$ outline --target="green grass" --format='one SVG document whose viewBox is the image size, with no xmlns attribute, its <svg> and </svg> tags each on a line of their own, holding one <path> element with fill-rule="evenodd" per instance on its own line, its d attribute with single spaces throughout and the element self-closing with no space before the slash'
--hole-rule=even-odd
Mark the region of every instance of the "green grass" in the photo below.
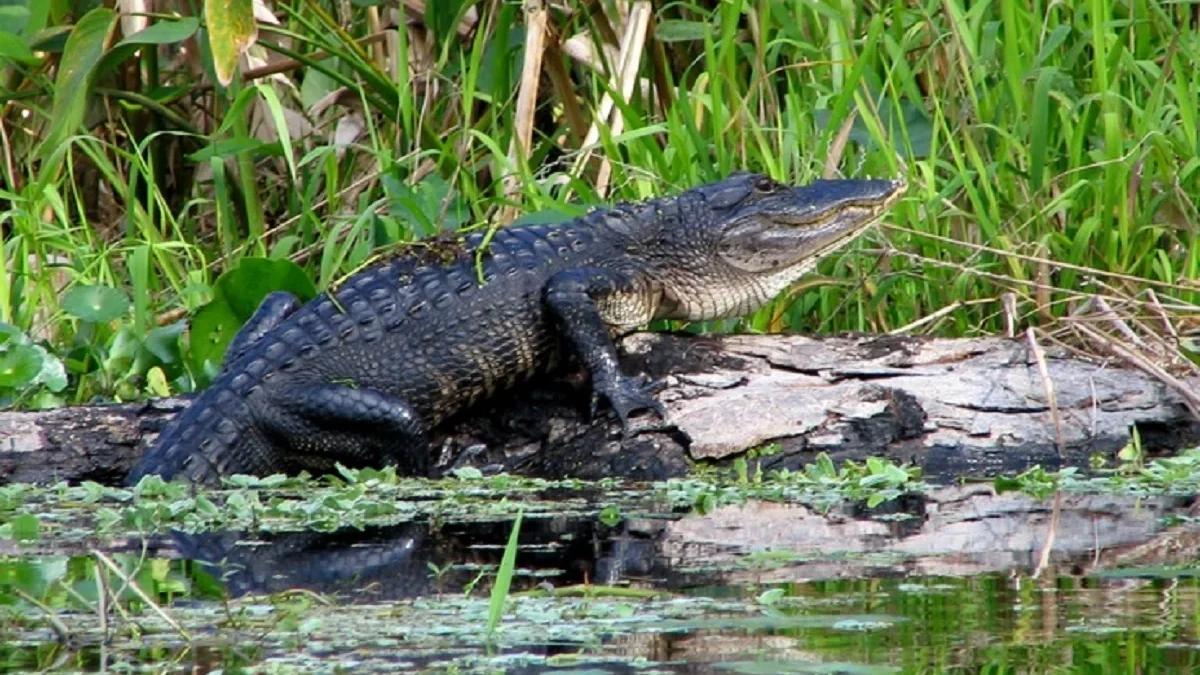
<svg viewBox="0 0 1200 675">
<path fill-rule="evenodd" d="M 192 357 L 193 345 L 213 337 L 164 328 L 212 301 L 217 277 L 246 257 L 291 258 L 323 289 L 385 247 L 451 229 L 495 224 L 534 212 L 577 213 L 577 205 L 654 196 L 751 168 L 797 183 L 823 176 L 906 175 L 912 187 L 878 234 L 821 267 L 836 282 L 788 296 L 745 321 L 701 327 L 710 330 L 806 331 L 891 331 L 928 318 L 917 330 L 948 336 L 1002 332 L 1007 325 L 1002 295 L 1012 293 L 1017 331 L 1035 325 L 1053 334 L 1083 297 L 1099 292 L 1133 322 L 1158 305 L 1185 329 L 1197 312 L 1197 202 L 1200 197 L 1200 34 L 1191 5 L 1140 1 L 992 3 L 936 2 L 824 3 L 778 1 L 662 4 L 628 99 L 605 75 L 550 50 L 545 55 L 530 150 L 512 155 L 526 38 L 523 12 L 516 3 L 438 3 L 394 40 L 355 44 L 373 31 L 372 8 L 311 0 L 278 2 L 279 26 L 262 25 L 254 56 L 295 62 L 278 74 L 215 88 L 206 40 L 178 49 L 191 24 L 161 20 L 163 34 L 96 42 L 115 29 L 115 15 L 71 16 L 56 2 L 46 17 L 29 1 L 29 19 L 0 19 L 0 102 L 5 132 L 0 144 L 0 234 L 6 265 L 0 273 L 0 321 L 11 326 L 0 352 L 0 403 L 34 406 L 182 390 L 205 384 L 213 368 Z M 623 31 L 608 2 L 594 13 L 550 14 L 549 23 L 560 38 Z M 70 288 L 115 288 L 129 300 L 117 313 L 84 317 L 65 301 Z M 621 130 L 601 121 L 593 148 L 580 146 L 605 97 L 614 97 Z M 472 32 L 456 34 L 460 7 L 479 12 Z M 305 110 L 313 127 L 287 129 L 284 119 Z M 334 144 L 338 125 L 359 130 L 348 146 Z M 94 68 L 83 81 L 62 63 Z M 396 57 L 394 67 L 376 62 L 376 48 Z M 336 105 L 314 106 L 341 88 Z M 65 43 L 56 27 L 75 28 Z"/>
</svg>

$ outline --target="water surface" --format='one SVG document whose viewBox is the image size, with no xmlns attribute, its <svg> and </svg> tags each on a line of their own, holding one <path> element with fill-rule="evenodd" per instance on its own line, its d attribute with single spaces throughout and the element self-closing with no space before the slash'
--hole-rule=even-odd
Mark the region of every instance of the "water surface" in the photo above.
<svg viewBox="0 0 1200 675">
<path fill-rule="evenodd" d="M 155 672 L 238 670 L 253 672 L 612 673 L 1200 673 L 1197 545 L 1200 528 L 1192 523 L 1190 498 L 1067 494 L 1046 500 L 975 486 L 907 495 L 871 509 L 853 501 L 826 508 L 756 501 L 698 512 L 691 509 L 613 509 L 613 493 L 588 493 L 592 509 L 549 493 L 523 518 L 515 579 L 498 630 L 488 635 L 489 593 L 513 524 L 511 518 L 419 515 L 390 524 L 345 528 L 330 532 L 246 530 L 105 536 L 55 529 L 51 518 L 36 542 L 0 542 L 0 663 L 5 672 L 132 670 Z"/>
</svg>

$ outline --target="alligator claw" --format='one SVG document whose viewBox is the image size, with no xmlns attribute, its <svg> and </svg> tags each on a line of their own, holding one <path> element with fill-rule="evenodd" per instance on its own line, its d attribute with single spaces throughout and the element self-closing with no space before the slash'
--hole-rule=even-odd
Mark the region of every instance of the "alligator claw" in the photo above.
<svg viewBox="0 0 1200 675">
<path fill-rule="evenodd" d="M 591 414 L 594 419 L 597 412 L 600 398 L 606 398 L 621 422 L 623 434 L 627 439 L 634 432 L 629 423 L 632 413 L 642 410 L 653 410 L 660 419 L 665 420 L 667 416 L 666 407 L 653 396 L 665 388 L 665 384 L 654 380 L 642 374 L 636 377 L 620 377 L 609 386 L 595 390 L 592 397 Z"/>
</svg>

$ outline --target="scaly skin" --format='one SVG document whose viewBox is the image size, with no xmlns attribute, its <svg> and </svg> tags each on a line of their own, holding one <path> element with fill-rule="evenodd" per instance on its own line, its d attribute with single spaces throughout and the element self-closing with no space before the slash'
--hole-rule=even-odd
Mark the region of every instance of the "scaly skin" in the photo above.
<svg viewBox="0 0 1200 675">
<path fill-rule="evenodd" d="M 567 223 L 503 229 L 495 233 L 481 259 L 485 282 L 479 284 L 474 261 L 483 235 L 471 235 L 455 260 L 428 262 L 409 257 L 380 262 L 350 277 L 336 289 L 302 305 L 288 294 L 271 294 L 231 344 L 222 375 L 169 425 L 128 478 L 130 484 L 149 474 L 211 484 L 232 473 L 329 472 L 337 461 L 350 466 L 395 465 L 402 473 L 427 474 L 430 466 L 425 432 L 474 404 L 556 368 L 572 353 L 589 367 L 596 396 L 608 400 L 624 425 L 636 410 L 664 411 L 645 382 L 620 372 L 613 338 L 657 318 L 703 320 L 745 315 L 756 310 L 880 217 L 903 191 L 904 183 L 878 180 L 820 181 L 800 188 L 780 185 L 762 176 L 740 174 L 672 197 L 596 211 Z"/>
</svg>

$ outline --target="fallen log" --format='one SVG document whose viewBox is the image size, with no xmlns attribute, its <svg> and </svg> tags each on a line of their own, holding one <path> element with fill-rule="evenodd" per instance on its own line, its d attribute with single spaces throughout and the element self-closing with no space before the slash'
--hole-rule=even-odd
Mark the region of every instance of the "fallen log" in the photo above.
<svg viewBox="0 0 1200 675">
<path fill-rule="evenodd" d="M 837 460 L 881 456 L 921 466 L 929 477 L 982 476 L 1019 471 L 1036 463 L 1047 467 L 1084 466 L 1097 455 L 1111 460 L 1138 433 L 1143 450 L 1152 456 L 1172 453 L 1200 443 L 1200 426 L 1175 392 L 1144 373 L 1116 363 L 1079 358 L 1062 349 L 1046 348 L 1044 372 L 1024 341 L 1000 338 L 948 339 L 884 336 L 698 336 L 647 333 L 631 335 L 622 342 L 627 372 L 646 372 L 667 384 L 659 397 L 666 403 L 672 426 L 641 417 L 639 430 L 625 438 L 609 412 L 587 420 L 587 390 L 562 379 L 538 382 L 454 422 L 433 436 L 440 470 L 466 465 L 551 477 L 658 479 L 685 474 L 695 460 L 725 463 L 753 448 L 764 469 L 801 467 L 823 451 Z M 93 481 L 117 484 L 171 416 L 187 403 L 174 397 L 145 403 L 87 406 L 45 411 L 0 413 L 0 480 L 7 482 Z M 1195 378 L 1183 384 L 1200 388 Z"/>
</svg>

